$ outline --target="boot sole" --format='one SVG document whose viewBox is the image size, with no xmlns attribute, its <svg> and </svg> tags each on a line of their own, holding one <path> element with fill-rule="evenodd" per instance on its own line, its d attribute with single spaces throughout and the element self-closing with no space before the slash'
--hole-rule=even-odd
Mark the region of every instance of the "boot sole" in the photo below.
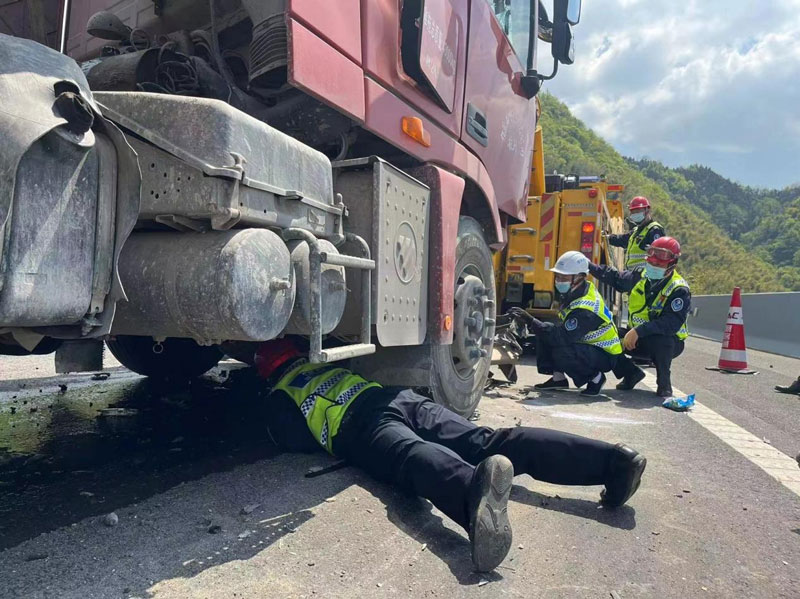
<svg viewBox="0 0 800 599">
<path fill-rule="evenodd" d="M 492 456 L 478 466 L 485 468 L 478 482 L 480 497 L 471 520 L 471 539 L 472 559 L 477 572 L 488 572 L 493 570 L 504 560 L 510 549 L 512 541 L 512 531 L 507 511 L 507 506 L 514 474 L 511 462 L 503 456 Z"/>
<path fill-rule="evenodd" d="M 626 503 L 638 490 L 640 486 L 642 477 L 646 467 L 647 460 L 643 455 L 639 454 L 634 458 L 633 462 L 635 466 L 628 493 L 626 495 L 621 501 L 612 503 L 605 501 L 605 490 L 601 498 L 601 503 L 609 507 L 618 507 Z"/>
<path fill-rule="evenodd" d="M 622 383 L 616 384 L 616 389 L 621 390 L 633 390 L 637 384 L 644 380 L 645 374 L 643 371 L 640 376 L 630 385 L 626 385 Z"/>
<path fill-rule="evenodd" d="M 596 391 L 591 389 L 585 389 L 580 392 L 581 395 L 586 396 L 599 396 L 601 393 L 604 386 L 607 381 L 605 375 L 603 375 L 599 384 L 599 386 Z"/>
<path fill-rule="evenodd" d="M 569 388 L 569 384 L 565 384 L 563 385 L 550 385 L 544 386 L 538 385 L 534 385 L 533 388 L 537 390 L 560 389 L 567 389 Z"/>
</svg>

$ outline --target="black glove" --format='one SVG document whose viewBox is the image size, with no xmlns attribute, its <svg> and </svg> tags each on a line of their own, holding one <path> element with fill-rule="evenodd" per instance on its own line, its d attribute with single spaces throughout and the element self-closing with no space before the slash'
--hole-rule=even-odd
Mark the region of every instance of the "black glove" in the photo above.
<svg viewBox="0 0 800 599">
<path fill-rule="evenodd" d="M 514 307 L 509 310 L 509 314 L 512 318 L 521 320 L 529 327 L 536 331 L 541 330 L 545 326 L 543 322 L 534 317 L 525 310 L 519 307 Z"/>
<path fill-rule="evenodd" d="M 517 320 L 521 320 L 527 325 L 532 325 L 533 321 L 536 320 L 533 316 L 523 309 L 519 307 L 512 307 L 508 313 L 512 318 Z"/>
</svg>

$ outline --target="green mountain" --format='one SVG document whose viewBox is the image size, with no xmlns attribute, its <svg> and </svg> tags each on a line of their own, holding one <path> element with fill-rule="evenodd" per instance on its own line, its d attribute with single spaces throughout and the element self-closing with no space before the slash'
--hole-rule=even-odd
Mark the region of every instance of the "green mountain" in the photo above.
<svg viewBox="0 0 800 599">
<path fill-rule="evenodd" d="M 540 94 L 544 140 L 545 171 L 550 172 L 606 175 L 609 181 L 626 185 L 625 201 L 637 194 L 647 196 L 654 205 L 655 216 L 682 245 L 683 255 L 680 271 L 689 281 L 695 294 L 730 293 L 734 286 L 740 286 L 744 292 L 764 292 L 800 289 L 800 270 L 791 264 L 778 268 L 768 243 L 781 244 L 785 238 L 779 222 L 768 219 L 769 209 L 756 228 L 751 228 L 755 222 L 748 211 L 754 209 L 745 194 L 732 203 L 726 194 L 731 190 L 723 183 L 742 188 L 701 166 L 687 169 L 670 169 L 654 161 L 635 161 L 625 158 L 571 114 L 566 106 L 550 94 Z M 788 213 L 800 207 L 787 199 L 792 194 L 788 192 L 773 200 Z M 756 251 L 749 249 L 749 235 L 764 239 Z M 800 244 L 789 239 L 796 251 Z M 757 231 L 763 223 L 765 231 Z M 708 174 L 713 173 L 720 181 Z"/>
<path fill-rule="evenodd" d="M 776 266 L 779 279 L 784 286 L 795 290 L 800 289 L 800 187 L 794 186 L 781 190 L 752 188 L 730 181 L 707 167 L 695 165 L 685 168 L 671 169 L 656 161 L 627 159 L 631 164 L 666 188 L 676 201 L 699 207 L 717 224 L 733 238 L 749 248 L 766 261 Z"/>
</svg>

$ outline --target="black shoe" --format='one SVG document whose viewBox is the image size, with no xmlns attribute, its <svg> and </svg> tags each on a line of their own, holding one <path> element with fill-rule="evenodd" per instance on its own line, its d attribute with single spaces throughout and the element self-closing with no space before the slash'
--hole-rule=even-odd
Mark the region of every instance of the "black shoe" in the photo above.
<svg viewBox="0 0 800 599">
<path fill-rule="evenodd" d="M 599 381 L 595 383 L 590 381 L 586 386 L 585 390 L 582 390 L 580 394 L 586 396 L 595 396 L 599 395 L 607 379 L 604 373 L 601 373 Z"/>
<path fill-rule="evenodd" d="M 601 504 L 610 507 L 617 507 L 622 505 L 638 490 L 647 461 L 645 457 L 626 445 L 620 443 L 616 445 L 608 467 L 609 475 L 605 488 L 601 493 Z"/>
<path fill-rule="evenodd" d="M 794 394 L 800 394 L 800 377 L 792 383 L 792 384 L 788 386 L 784 386 L 776 385 L 775 390 L 782 393 Z"/>
<path fill-rule="evenodd" d="M 509 459 L 500 455 L 494 455 L 484 460 L 477 466 L 469 489 L 468 506 L 470 521 L 469 534 L 473 564 L 478 572 L 488 572 L 494 570 L 505 558 L 511 546 L 512 540 L 512 532 L 507 511 L 507 505 L 514 475 L 513 466 Z"/>
<path fill-rule="evenodd" d="M 569 381 L 565 378 L 559 381 L 554 380 L 552 376 L 551 378 L 543 383 L 535 384 L 533 389 L 540 389 L 563 388 L 569 388 Z"/>
<path fill-rule="evenodd" d="M 658 385 L 656 393 L 660 398 L 668 398 L 673 397 L 673 393 L 671 385 Z"/>
<path fill-rule="evenodd" d="M 625 376 L 616 386 L 616 389 L 621 390 L 632 390 L 640 382 L 645 378 L 645 372 L 638 367 L 635 372 Z"/>
</svg>

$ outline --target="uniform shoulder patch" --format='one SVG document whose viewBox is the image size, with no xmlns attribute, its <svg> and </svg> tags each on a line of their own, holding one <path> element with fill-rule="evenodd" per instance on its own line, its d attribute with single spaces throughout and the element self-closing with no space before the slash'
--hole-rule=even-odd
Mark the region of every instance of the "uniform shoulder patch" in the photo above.
<svg viewBox="0 0 800 599">
<path fill-rule="evenodd" d="M 653 240 L 656 240 L 662 237 L 661 233 L 655 232 L 653 236 Z"/>
<path fill-rule="evenodd" d="M 566 320 L 564 326 L 567 331 L 571 331 L 575 330 L 578 326 L 578 323 L 577 318 L 573 317 Z"/>
<path fill-rule="evenodd" d="M 679 312 L 683 309 L 684 305 L 684 300 L 681 298 L 675 298 L 671 303 L 671 308 L 673 312 Z"/>
</svg>

